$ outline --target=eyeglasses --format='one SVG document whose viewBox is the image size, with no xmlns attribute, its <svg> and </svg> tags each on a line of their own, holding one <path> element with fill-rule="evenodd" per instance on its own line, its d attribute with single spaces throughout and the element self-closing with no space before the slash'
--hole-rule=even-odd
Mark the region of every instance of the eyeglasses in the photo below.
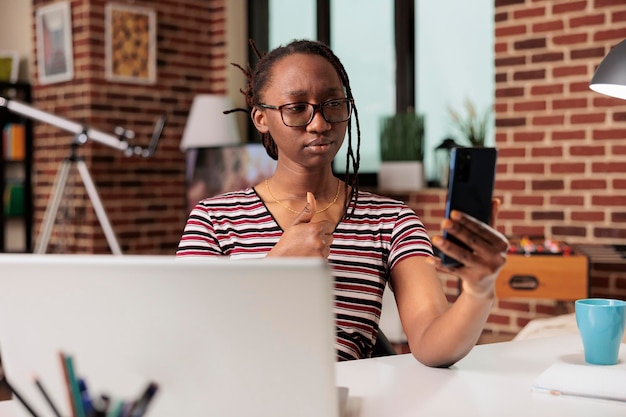
<svg viewBox="0 0 626 417">
<path fill-rule="evenodd" d="M 316 110 L 320 112 L 325 120 L 329 123 L 337 123 L 344 122 L 350 119 L 352 111 L 353 99 L 342 98 L 340 99 L 331 99 L 319 104 L 314 104 L 303 102 L 290 103 L 279 106 L 272 106 L 265 104 L 259 104 L 259 106 L 266 109 L 277 110 L 280 112 L 283 123 L 288 127 L 302 127 L 306 126 L 313 120 Z"/>
</svg>

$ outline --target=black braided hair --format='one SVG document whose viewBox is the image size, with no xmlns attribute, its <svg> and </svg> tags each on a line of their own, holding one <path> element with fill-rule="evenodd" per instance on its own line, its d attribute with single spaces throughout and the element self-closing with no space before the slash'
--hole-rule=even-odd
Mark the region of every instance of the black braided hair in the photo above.
<svg viewBox="0 0 626 417">
<path fill-rule="evenodd" d="M 246 104 L 249 109 L 237 108 L 223 112 L 226 114 L 238 111 L 250 113 L 253 108 L 261 103 L 261 94 L 265 89 L 270 79 L 272 67 L 281 59 L 296 53 L 321 56 L 329 62 L 336 70 L 345 89 L 347 98 L 353 99 L 349 78 L 341 61 L 326 44 L 318 41 L 306 40 L 294 40 L 286 45 L 280 46 L 264 54 L 260 54 L 252 38 L 249 43 L 259 60 L 254 69 L 249 68 L 245 69 L 236 63 L 232 64 L 243 72 L 247 79 L 247 87 L 239 91 L 245 96 Z M 349 121 L 348 126 L 348 145 L 345 169 L 345 182 L 351 186 L 353 193 L 349 196 L 349 187 L 345 187 L 345 199 L 344 214 L 348 214 L 348 209 L 353 200 L 352 212 L 354 211 L 358 197 L 358 171 L 360 163 L 360 148 L 361 140 L 357 106 L 353 102 L 353 111 L 356 122 L 357 136 L 356 153 L 352 144 L 352 127 Z M 261 142 L 265 148 L 267 153 L 272 159 L 277 160 L 278 156 L 278 149 L 270 133 L 260 133 Z M 350 165 L 352 165 L 352 175 L 350 171 Z"/>
</svg>

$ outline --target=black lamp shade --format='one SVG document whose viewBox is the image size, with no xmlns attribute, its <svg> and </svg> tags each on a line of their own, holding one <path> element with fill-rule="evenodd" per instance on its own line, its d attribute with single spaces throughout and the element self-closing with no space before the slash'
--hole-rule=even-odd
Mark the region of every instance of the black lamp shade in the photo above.
<svg viewBox="0 0 626 417">
<path fill-rule="evenodd" d="M 626 99 L 626 40 L 621 42 L 610 51 L 599 65 L 590 83 L 590 88 L 594 91 L 617 98 Z"/>
</svg>

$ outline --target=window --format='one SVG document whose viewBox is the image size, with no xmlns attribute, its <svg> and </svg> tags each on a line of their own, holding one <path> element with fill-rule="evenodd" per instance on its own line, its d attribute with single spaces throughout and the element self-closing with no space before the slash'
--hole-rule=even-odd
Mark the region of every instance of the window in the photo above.
<svg viewBox="0 0 626 417">
<path fill-rule="evenodd" d="M 379 126 L 381 117 L 413 107 L 425 115 L 426 131 L 424 161 L 428 177 L 434 170 L 434 149 L 445 137 L 454 135 L 447 109 L 451 107 L 462 113 L 464 99 L 470 99 L 481 112 L 493 106 L 494 88 L 493 41 L 494 24 L 493 20 L 494 6 L 492 0 L 449 0 L 438 2 L 427 0 L 397 0 L 393 2 L 374 0 L 248 0 L 250 32 L 260 50 L 266 50 L 296 38 L 318 39 L 328 43 L 343 62 L 350 77 L 361 124 L 362 143 L 360 173 L 377 173 L 379 164 Z M 345 150 L 338 155 L 335 170 L 342 173 L 345 168 Z M 493 127 L 488 133 L 487 144 L 493 144 Z"/>
</svg>

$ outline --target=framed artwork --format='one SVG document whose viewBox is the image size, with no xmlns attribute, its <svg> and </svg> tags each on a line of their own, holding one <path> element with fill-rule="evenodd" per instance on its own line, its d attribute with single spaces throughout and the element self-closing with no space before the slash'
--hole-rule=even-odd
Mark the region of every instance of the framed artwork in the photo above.
<svg viewBox="0 0 626 417">
<path fill-rule="evenodd" d="M 19 55 L 17 51 L 0 51 L 0 81 L 8 82 L 12 83 L 16 83 L 18 79 L 19 61 Z"/>
<path fill-rule="evenodd" d="M 70 1 L 55 3 L 38 8 L 36 12 L 36 30 L 38 74 L 40 83 L 45 84 L 72 80 L 74 76 L 73 63 L 72 32 Z"/>
<path fill-rule="evenodd" d="M 105 63 L 106 79 L 112 81 L 135 83 L 152 84 L 156 82 L 156 12 L 149 8 L 109 3 L 105 9 Z"/>
</svg>

